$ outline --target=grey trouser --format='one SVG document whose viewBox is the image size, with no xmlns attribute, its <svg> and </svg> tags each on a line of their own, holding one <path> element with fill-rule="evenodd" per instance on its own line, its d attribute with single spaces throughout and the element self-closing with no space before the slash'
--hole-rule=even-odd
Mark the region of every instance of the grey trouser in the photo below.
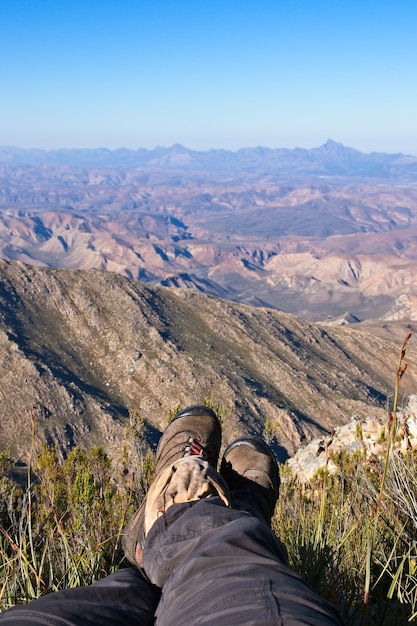
<svg viewBox="0 0 417 626">
<path fill-rule="evenodd" d="M 0 626 L 98 626 L 102 625 L 121 626 L 149 626 L 154 624 L 154 615 L 160 595 L 160 590 L 154 586 L 135 568 L 120 570 L 89 586 L 68 589 L 48 594 L 27 604 L 13 607 L 0 615 Z"/>
<path fill-rule="evenodd" d="M 143 553 L 144 569 L 155 588 L 136 570 L 122 570 L 89 587 L 73 589 L 50 594 L 25 606 L 14 608 L 0 616 L 0 626 L 47 626 L 85 626 L 105 624 L 113 626 L 152 626 L 155 614 L 157 626 L 209 625 L 214 626 L 247 626 L 255 624 L 289 626 L 342 626 L 342 622 L 333 608 L 309 588 L 286 564 L 286 554 L 282 545 L 262 521 L 243 512 L 226 508 L 217 497 L 196 502 L 172 505 L 153 525 L 147 537 Z M 159 600 L 159 588 L 163 589 Z"/>
<path fill-rule="evenodd" d="M 144 568 L 151 581 L 162 589 L 162 594 L 156 613 L 158 626 L 200 625 L 221 626 L 243 625 L 318 626 L 341 626 L 342 622 L 334 609 L 320 597 L 286 565 L 286 555 L 283 546 L 263 522 L 245 513 L 224 507 L 219 498 L 210 498 L 191 503 L 172 505 L 163 516 L 158 519 L 148 534 L 143 552 Z"/>
</svg>

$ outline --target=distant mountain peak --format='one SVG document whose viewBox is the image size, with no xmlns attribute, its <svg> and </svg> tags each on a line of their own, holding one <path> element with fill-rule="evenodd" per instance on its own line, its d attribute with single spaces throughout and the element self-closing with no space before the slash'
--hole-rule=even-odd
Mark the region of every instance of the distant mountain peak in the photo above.
<svg viewBox="0 0 417 626">
<path fill-rule="evenodd" d="M 190 149 L 179 143 L 174 143 L 169 149 L 168 147 L 168 151 L 174 152 L 189 153 L 190 151 Z"/>
<path fill-rule="evenodd" d="M 337 142 L 329 138 L 325 143 L 317 148 L 316 148 L 311 151 L 318 152 L 325 152 L 332 155 L 337 155 L 350 154 L 363 155 L 363 153 L 353 148 L 346 146 L 340 142 Z"/>
<path fill-rule="evenodd" d="M 332 148 L 339 147 L 346 147 L 341 142 L 337 142 L 329 138 L 323 145 L 322 147 L 325 147 L 329 149 Z"/>
</svg>

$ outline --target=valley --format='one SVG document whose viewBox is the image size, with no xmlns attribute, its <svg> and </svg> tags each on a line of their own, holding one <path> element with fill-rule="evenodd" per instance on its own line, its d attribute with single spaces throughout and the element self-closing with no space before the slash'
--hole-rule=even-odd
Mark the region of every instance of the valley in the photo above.
<svg viewBox="0 0 417 626">
<path fill-rule="evenodd" d="M 126 164 L 129 150 L 120 164 L 115 153 L 92 151 L 90 167 L 60 162 L 87 159 L 85 152 L 44 153 L 39 164 L 31 151 L 23 155 L 0 152 L 0 257 L 35 265 L 76 269 L 103 269 L 156 285 L 196 289 L 211 295 L 256 306 L 267 306 L 295 314 L 307 320 L 337 323 L 347 319 L 416 319 L 417 193 L 416 159 L 396 156 L 387 167 L 387 155 L 365 155 L 331 142 L 315 151 L 286 151 L 292 154 L 261 154 L 255 150 L 217 155 L 191 152 L 177 145 L 152 159 L 139 163 Z"/>
</svg>

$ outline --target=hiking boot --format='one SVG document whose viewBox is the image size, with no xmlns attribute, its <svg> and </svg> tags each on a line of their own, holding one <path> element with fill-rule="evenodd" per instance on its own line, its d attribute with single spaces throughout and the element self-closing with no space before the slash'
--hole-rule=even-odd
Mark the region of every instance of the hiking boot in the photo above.
<svg viewBox="0 0 417 626">
<path fill-rule="evenodd" d="M 221 464 L 220 473 L 224 478 L 230 490 L 232 508 L 246 511 L 266 522 L 270 528 L 271 520 L 279 494 L 280 477 L 278 465 L 274 454 L 267 444 L 260 438 L 249 436 L 245 436 L 237 439 L 229 445 L 225 451 Z"/>
<path fill-rule="evenodd" d="M 156 453 L 155 480 L 168 468 L 180 459 L 192 456 L 199 457 L 213 467 L 217 468 L 221 444 L 221 428 L 219 420 L 215 412 L 206 406 L 195 405 L 187 408 L 176 414 L 166 428 L 159 441 Z M 138 510 L 132 517 L 126 527 L 123 539 L 123 547 L 127 558 L 133 565 L 141 565 L 141 550 L 143 546 L 145 537 L 145 510 L 147 498 L 146 495 Z"/>
</svg>

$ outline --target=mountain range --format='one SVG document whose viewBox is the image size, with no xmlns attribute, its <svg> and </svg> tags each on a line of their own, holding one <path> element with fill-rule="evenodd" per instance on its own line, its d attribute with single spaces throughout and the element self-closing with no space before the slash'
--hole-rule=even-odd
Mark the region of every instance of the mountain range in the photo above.
<svg viewBox="0 0 417 626">
<path fill-rule="evenodd" d="M 253 148 L 242 148 L 234 152 L 220 149 L 212 149 L 208 151 L 191 150 L 179 144 L 168 147 L 159 147 L 149 150 L 143 148 L 135 150 L 124 148 L 110 150 L 105 148 L 93 149 L 61 149 L 57 150 L 21 149 L 8 146 L 0 146 L 0 162 L 24 165 L 55 164 L 89 168 L 106 167 L 126 169 L 157 169 L 183 171 L 189 175 L 201 172 L 214 174 L 221 177 L 249 175 L 257 177 L 268 174 L 290 176 L 347 176 L 416 181 L 417 177 L 417 157 L 399 153 L 395 154 L 377 153 L 366 154 L 329 139 L 326 143 L 319 147 L 311 149 L 299 148 L 294 149 L 257 147 Z"/>
<path fill-rule="evenodd" d="M 27 150 L 0 146 L 0 257 L 38 266 L 88 270 L 94 268 L 116 272 L 128 278 L 162 286 L 191 289 L 231 301 L 282 310 L 307 320 L 343 324 L 367 320 L 416 320 L 417 311 L 417 158 L 411 155 L 375 153 L 365 154 L 330 140 L 316 149 L 296 149 L 244 148 L 235 152 L 223 150 L 195 151 L 179 145 L 151 150 Z"/>
</svg>

